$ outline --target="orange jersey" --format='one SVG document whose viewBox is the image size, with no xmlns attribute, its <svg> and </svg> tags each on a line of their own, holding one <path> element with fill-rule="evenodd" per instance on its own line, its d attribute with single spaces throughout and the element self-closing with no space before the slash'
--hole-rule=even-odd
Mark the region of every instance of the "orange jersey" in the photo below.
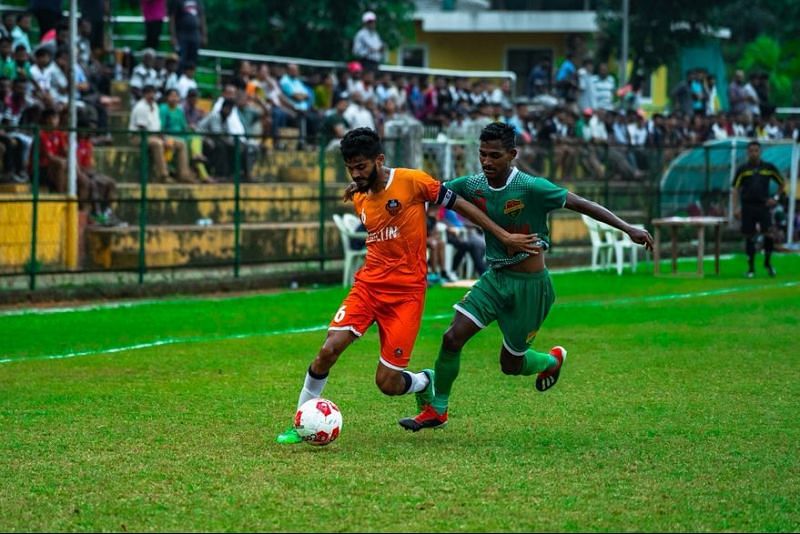
<svg viewBox="0 0 800 534">
<path fill-rule="evenodd" d="M 410 289 L 424 290 L 426 286 L 427 258 L 426 202 L 435 202 L 440 191 L 441 183 L 424 172 L 418 170 L 397 168 L 391 170 L 385 189 L 378 193 L 356 193 L 353 198 L 355 210 L 368 231 L 366 243 L 367 249 L 365 264 L 356 275 L 356 282 L 372 285 L 389 292 L 404 292 Z"/>
</svg>

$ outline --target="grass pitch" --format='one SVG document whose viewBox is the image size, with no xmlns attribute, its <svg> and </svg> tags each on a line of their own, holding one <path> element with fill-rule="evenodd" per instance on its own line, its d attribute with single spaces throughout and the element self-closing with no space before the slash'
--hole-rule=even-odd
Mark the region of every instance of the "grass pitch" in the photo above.
<svg viewBox="0 0 800 534">
<path fill-rule="evenodd" d="M 500 333 L 494 325 L 474 338 L 463 353 L 461 373 L 453 389 L 449 427 L 437 432 L 406 433 L 395 421 L 414 412 L 413 397 L 384 398 L 373 384 L 379 344 L 375 328 L 340 357 L 324 393 L 341 407 L 345 421 L 340 439 L 329 447 L 277 446 L 273 437 L 289 424 L 305 371 L 346 291 L 335 288 L 220 299 L 178 299 L 75 311 L 0 314 L 0 531 L 797 531 L 800 527 L 800 348 L 800 256 L 777 255 L 778 278 L 742 279 L 744 258 L 723 261 L 723 276 L 700 279 L 653 277 L 645 264 L 637 274 L 575 273 L 553 275 L 558 300 L 534 344 L 543 351 L 562 343 L 570 352 L 558 386 L 542 395 L 534 390 L 532 377 L 506 377 L 499 370 Z M 428 294 L 425 317 L 411 368 L 431 366 L 462 289 L 433 288 Z"/>
</svg>

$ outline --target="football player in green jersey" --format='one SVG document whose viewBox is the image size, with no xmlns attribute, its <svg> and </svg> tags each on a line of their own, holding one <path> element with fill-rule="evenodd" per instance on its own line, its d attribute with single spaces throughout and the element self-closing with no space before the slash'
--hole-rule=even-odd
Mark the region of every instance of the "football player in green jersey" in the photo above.
<svg viewBox="0 0 800 534">
<path fill-rule="evenodd" d="M 447 408 L 452 385 L 459 372 L 461 350 L 468 340 L 496 319 L 503 335 L 500 361 L 502 372 L 509 375 L 536 375 L 535 388 L 543 392 L 556 384 L 567 352 L 563 347 L 556 346 L 547 353 L 538 352 L 530 348 L 555 299 L 555 293 L 546 267 L 543 253 L 549 246 L 548 212 L 563 207 L 587 215 L 627 233 L 634 242 L 652 250 L 653 239 L 647 231 L 632 226 L 604 207 L 568 191 L 544 178 L 527 175 L 511 165 L 517 155 L 514 127 L 496 122 L 485 127 L 480 134 L 479 158 L 483 172 L 447 182 L 447 187 L 483 210 L 491 219 L 510 232 L 539 235 L 539 253 L 508 253 L 504 246 L 490 234 L 486 234 L 486 257 L 489 268 L 456 306 L 453 321 L 444 335 L 434 371 L 434 400 L 415 417 L 399 420 L 400 426 L 415 432 L 422 429 L 439 427 L 447 422 Z"/>
</svg>

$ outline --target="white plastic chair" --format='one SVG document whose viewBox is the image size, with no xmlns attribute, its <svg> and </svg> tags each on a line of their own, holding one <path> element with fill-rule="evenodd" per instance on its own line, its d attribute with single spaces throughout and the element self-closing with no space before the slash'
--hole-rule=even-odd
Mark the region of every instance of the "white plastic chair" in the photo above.
<svg viewBox="0 0 800 534">
<path fill-rule="evenodd" d="M 344 255 L 344 264 L 342 285 L 345 287 L 352 285 L 357 267 L 363 260 L 366 256 L 367 252 L 366 246 L 359 249 L 354 249 L 351 245 L 351 238 L 366 239 L 368 232 L 357 230 L 360 225 L 360 221 L 355 215 L 347 213 L 342 215 L 334 214 L 333 219 L 339 231 Z"/>
<path fill-rule="evenodd" d="M 611 255 L 615 250 L 615 245 L 606 238 L 606 232 L 601 229 L 601 223 L 583 213 L 581 216 L 587 228 L 592 245 L 591 264 L 592 270 L 605 269 L 610 268 Z"/>
<path fill-rule="evenodd" d="M 635 272 L 637 265 L 640 246 L 633 242 L 628 234 L 603 223 L 599 223 L 605 232 L 606 240 L 613 245 L 617 273 L 620 275 L 623 273 L 623 267 L 625 260 L 625 252 L 630 251 L 630 264 L 631 272 Z M 631 225 L 637 228 L 644 229 L 643 225 Z"/>
</svg>

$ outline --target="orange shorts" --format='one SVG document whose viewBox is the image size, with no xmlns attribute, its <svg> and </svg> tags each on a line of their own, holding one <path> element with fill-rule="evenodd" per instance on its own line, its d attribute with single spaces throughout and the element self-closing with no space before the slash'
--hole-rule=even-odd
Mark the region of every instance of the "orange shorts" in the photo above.
<svg viewBox="0 0 800 534">
<path fill-rule="evenodd" d="M 356 283 L 337 311 L 329 326 L 329 330 L 348 330 L 360 338 L 374 322 L 378 324 L 381 348 L 380 362 L 391 369 L 402 370 L 408 366 L 415 341 L 420 327 L 425 297 L 424 290 L 405 294 L 383 293 Z"/>
</svg>

